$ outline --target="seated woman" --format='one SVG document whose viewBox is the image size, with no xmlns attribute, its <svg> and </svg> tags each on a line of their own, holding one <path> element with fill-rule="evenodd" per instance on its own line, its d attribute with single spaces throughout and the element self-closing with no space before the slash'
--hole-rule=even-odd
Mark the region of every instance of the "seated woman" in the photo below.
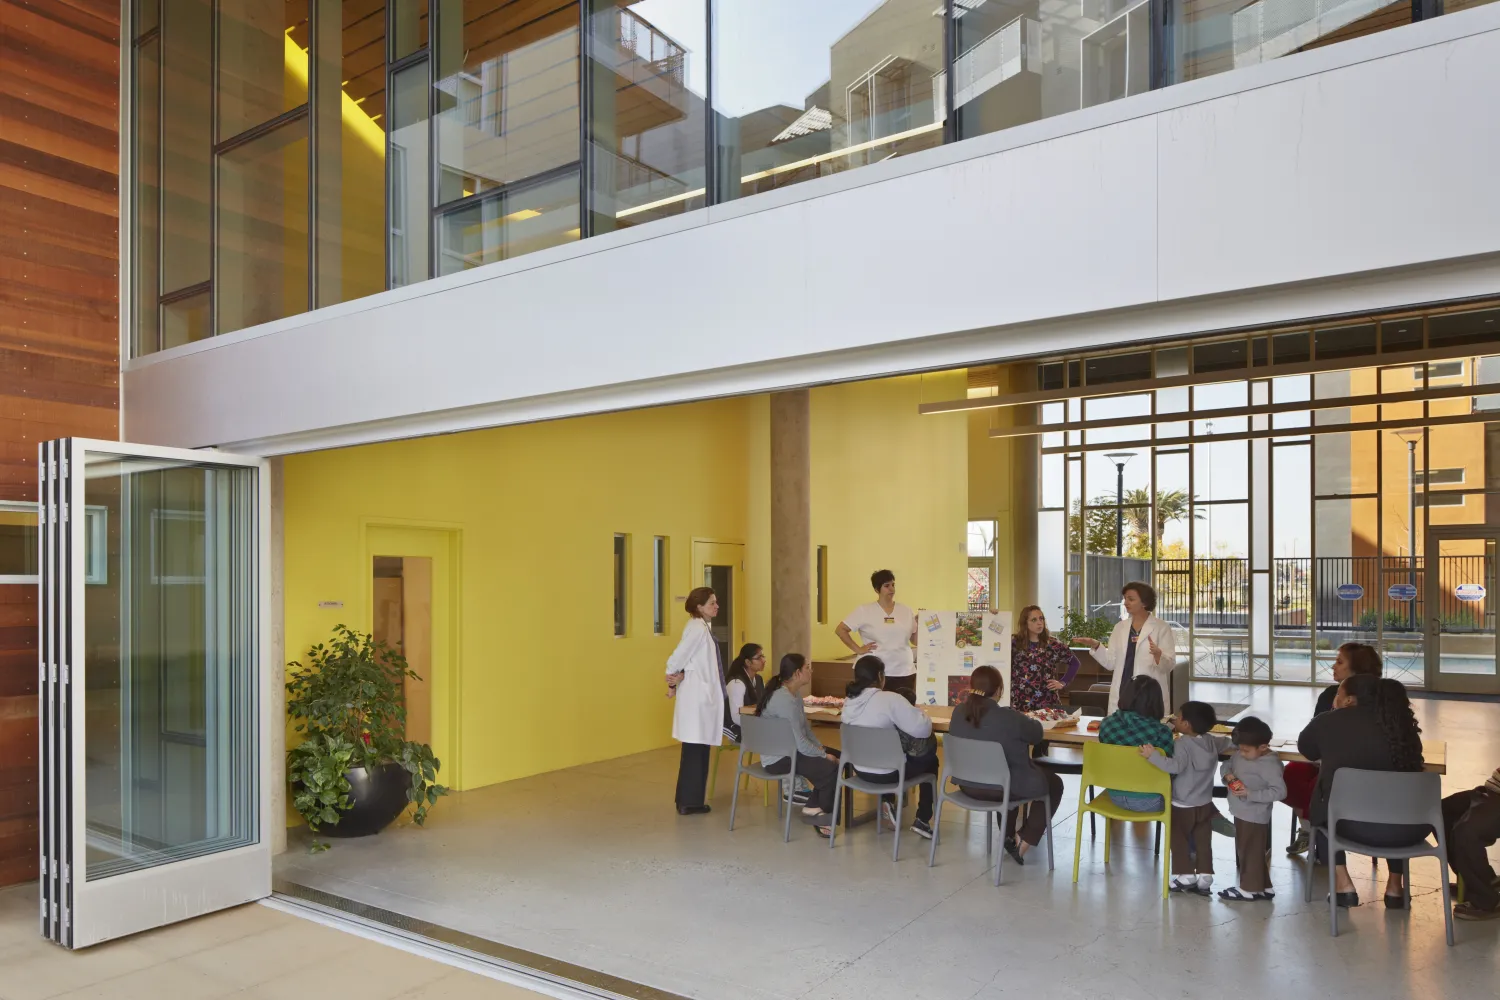
<svg viewBox="0 0 1500 1000">
<path fill-rule="evenodd" d="M 1049 633 L 1044 613 L 1039 606 L 1031 605 L 1021 609 L 1018 619 L 1021 627 L 1013 634 L 1010 691 L 1011 707 L 1021 712 L 1060 707 L 1062 690 L 1074 679 L 1080 667 L 1079 659 L 1066 645 Z"/>
<path fill-rule="evenodd" d="M 766 684 L 759 703 L 758 714 L 765 718 L 781 718 L 789 721 L 797 744 L 797 775 L 808 779 L 813 785 L 812 803 L 803 809 L 803 813 L 814 825 L 818 833 L 825 838 L 830 836 L 838 771 L 838 755 L 825 749 L 815 738 L 804 711 L 803 697 L 811 686 L 812 666 L 801 654 L 790 653 L 782 657 L 778 671 Z M 791 768 L 790 758 L 762 756 L 761 765 L 771 774 L 787 774 Z"/>
<path fill-rule="evenodd" d="M 1346 642 L 1338 648 L 1332 671 L 1334 683 L 1321 692 L 1316 704 L 1314 716 L 1320 716 L 1332 710 L 1340 684 L 1351 675 L 1362 674 L 1378 677 L 1382 675 L 1382 661 L 1374 647 L 1364 643 Z M 1287 855 L 1293 856 L 1305 853 L 1309 846 L 1308 808 L 1318 776 L 1318 765 L 1310 762 L 1295 761 L 1285 764 L 1284 775 L 1288 795 L 1283 800 L 1295 813 L 1300 821 L 1296 838 L 1287 849 Z"/>
<path fill-rule="evenodd" d="M 1118 710 L 1102 721 L 1098 734 L 1099 742 L 1103 744 L 1139 747 L 1148 744 L 1158 747 L 1165 756 L 1173 756 L 1173 730 L 1161 721 L 1166 711 L 1160 684 L 1151 676 L 1137 675 L 1121 691 Z M 1130 812 L 1159 812 L 1165 805 L 1160 794 L 1134 793 L 1110 789 L 1107 793 L 1113 803 Z"/>
<path fill-rule="evenodd" d="M 1298 742 L 1299 753 L 1320 765 L 1308 812 L 1313 825 L 1326 824 L 1328 799 L 1338 770 L 1345 767 L 1369 770 L 1408 772 L 1423 771 L 1424 761 L 1420 730 L 1402 683 L 1366 674 L 1351 674 L 1340 684 L 1333 711 L 1314 718 L 1302 732 Z M 1431 831 L 1429 826 L 1342 821 L 1338 833 L 1366 844 L 1395 847 L 1411 846 L 1425 839 Z M 1388 877 L 1384 893 L 1386 907 L 1404 908 L 1403 886 L 1406 866 L 1402 859 L 1388 860 Z M 1345 854 L 1342 850 L 1334 857 L 1337 905 L 1350 907 L 1358 905 L 1358 895 L 1347 872 Z"/>
<path fill-rule="evenodd" d="M 953 712 L 949 736 L 1000 743 L 1010 770 L 1010 795 L 1012 799 L 1034 799 L 1046 797 L 1050 800 L 1046 814 L 1034 804 L 1028 808 L 1025 822 L 1017 829 L 1016 810 L 1011 810 L 1005 826 L 1015 837 L 1006 836 L 1006 850 L 1020 864 L 1029 850 L 1037 845 L 1045 831 L 1047 818 L 1056 812 L 1063 795 L 1063 782 L 1057 774 L 1038 765 L 1031 759 L 1029 748 L 1042 742 L 1044 733 L 1040 722 L 1012 708 L 995 704 L 1003 691 L 1001 675 L 993 666 L 980 666 L 971 676 L 968 698 Z M 1004 799 L 1003 789 L 990 786 L 959 783 L 961 791 L 977 799 L 1000 801 Z"/>
<path fill-rule="evenodd" d="M 846 699 L 842 711 L 842 722 L 848 725 L 895 729 L 901 737 L 907 760 L 905 772 L 907 779 L 924 774 L 938 774 L 939 767 L 931 721 L 925 713 L 900 694 L 883 690 L 884 663 L 878 656 L 866 655 L 856 661 L 853 680 L 846 689 Z M 919 787 L 916 819 L 911 828 L 913 832 L 927 839 L 932 838 L 933 787 L 925 783 Z M 897 772 L 888 770 L 857 771 L 859 777 L 872 782 L 895 784 L 898 778 Z M 890 795 L 882 797 L 881 816 L 894 830 L 899 819 L 895 811 L 895 797 Z"/>
<path fill-rule="evenodd" d="M 765 665 L 765 656 L 761 645 L 753 643 L 746 643 L 731 663 L 726 673 L 726 703 L 724 735 L 727 740 L 738 744 L 741 735 L 740 717 L 742 708 L 758 704 L 766 686 L 760 674 Z"/>
</svg>

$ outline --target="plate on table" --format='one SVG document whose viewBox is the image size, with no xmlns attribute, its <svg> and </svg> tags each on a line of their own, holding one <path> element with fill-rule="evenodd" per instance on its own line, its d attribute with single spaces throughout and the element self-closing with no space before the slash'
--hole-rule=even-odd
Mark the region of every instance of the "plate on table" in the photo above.
<svg viewBox="0 0 1500 1000">
<path fill-rule="evenodd" d="M 1074 726 L 1078 723 L 1082 713 L 1081 708 L 1070 713 L 1060 709 L 1045 709 L 1024 713 L 1039 722 L 1044 730 L 1062 729 Z"/>
</svg>

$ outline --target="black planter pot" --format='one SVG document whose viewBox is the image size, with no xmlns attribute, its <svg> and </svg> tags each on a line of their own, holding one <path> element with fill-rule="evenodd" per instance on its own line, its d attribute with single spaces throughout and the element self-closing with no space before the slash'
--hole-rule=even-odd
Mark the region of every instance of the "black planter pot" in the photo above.
<svg viewBox="0 0 1500 1000">
<path fill-rule="evenodd" d="M 353 806 L 342 814 L 338 824 L 319 826 L 318 835 L 327 837 L 348 838 L 374 835 L 395 820 L 409 803 L 405 792 L 410 786 L 410 774 L 398 763 L 386 763 L 368 770 L 361 767 L 352 769 L 345 774 L 351 786 L 349 797 Z"/>
</svg>

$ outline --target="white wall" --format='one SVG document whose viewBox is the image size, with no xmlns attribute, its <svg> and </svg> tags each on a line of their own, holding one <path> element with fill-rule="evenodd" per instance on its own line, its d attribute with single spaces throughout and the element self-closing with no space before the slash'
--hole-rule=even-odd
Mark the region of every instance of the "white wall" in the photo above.
<svg viewBox="0 0 1500 1000">
<path fill-rule="evenodd" d="M 381 295 L 131 362 L 123 378 L 126 439 L 189 446 L 216 444 L 272 453 L 641 405 L 1483 294 L 1500 290 L 1500 135 L 1493 108 L 1500 86 L 1500 3 L 1094 108 Z"/>
</svg>

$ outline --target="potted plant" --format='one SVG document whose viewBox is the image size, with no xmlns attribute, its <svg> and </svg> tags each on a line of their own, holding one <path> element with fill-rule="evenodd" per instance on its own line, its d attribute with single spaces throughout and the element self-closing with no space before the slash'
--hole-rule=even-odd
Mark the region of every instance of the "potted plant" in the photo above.
<svg viewBox="0 0 1500 1000">
<path fill-rule="evenodd" d="M 404 679 L 419 679 L 398 651 L 368 635 L 338 624 L 329 643 L 310 647 L 306 665 L 294 661 L 286 684 L 288 713 L 304 738 L 288 752 L 288 775 L 293 787 L 293 805 L 314 833 L 343 837 L 372 835 L 389 825 L 409 804 L 414 806 L 413 821 L 422 826 L 431 805 L 449 790 L 436 782 L 440 764 L 429 745 L 405 740 Z M 315 841 L 314 851 L 327 848 Z"/>
<path fill-rule="evenodd" d="M 1088 617 L 1082 609 L 1075 607 L 1067 610 L 1064 617 L 1064 627 L 1057 633 L 1059 640 L 1071 647 L 1076 645 L 1075 640 L 1080 637 L 1087 637 L 1102 642 L 1109 638 L 1115 623 L 1101 616 Z"/>
</svg>

